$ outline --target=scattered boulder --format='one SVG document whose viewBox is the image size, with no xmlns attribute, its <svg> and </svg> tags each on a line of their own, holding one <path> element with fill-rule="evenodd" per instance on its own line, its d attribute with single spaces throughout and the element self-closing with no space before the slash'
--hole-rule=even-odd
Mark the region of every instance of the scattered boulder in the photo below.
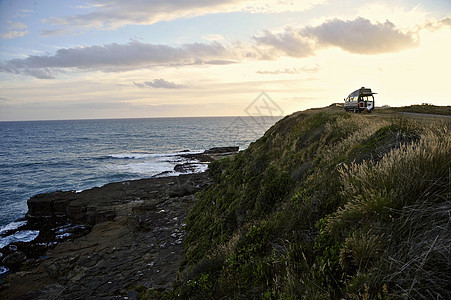
<svg viewBox="0 0 451 300">
<path fill-rule="evenodd" d="M 182 197 L 186 195 L 187 193 L 186 189 L 183 186 L 177 185 L 169 188 L 167 192 L 168 196 L 172 198 L 175 197 Z"/>
<path fill-rule="evenodd" d="M 2 261 L 3 265 L 4 265 L 7 267 L 12 267 L 17 266 L 23 262 L 27 259 L 27 257 L 24 252 L 18 251 L 16 251 L 6 256 Z"/>
<path fill-rule="evenodd" d="M 168 189 L 167 193 L 169 197 L 182 197 L 187 195 L 191 195 L 197 192 L 200 188 L 199 186 L 195 186 L 192 182 L 188 181 L 181 185 L 178 185 L 172 186 Z"/>
<path fill-rule="evenodd" d="M 181 164 L 177 164 L 174 168 L 174 171 L 181 173 L 194 173 L 196 172 L 198 167 L 199 167 L 199 163 L 185 163 Z"/>
<path fill-rule="evenodd" d="M 209 149 L 204 152 L 206 154 L 211 154 L 226 153 L 237 152 L 239 151 L 239 147 L 237 146 L 229 146 L 227 147 L 214 147 Z"/>
<path fill-rule="evenodd" d="M 190 159 L 193 159 L 198 161 L 202 163 L 207 163 L 220 159 L 224 158 L 224 157 L 236 154 L 239 150 L 239 146 L 229 146 L 225 147 L 214 147 L 204 151 L 203 153 L 191 154 L 181 154 L 180 156 Z M 184 166 L 179 166 L 180 169 Z"/>
</svg>

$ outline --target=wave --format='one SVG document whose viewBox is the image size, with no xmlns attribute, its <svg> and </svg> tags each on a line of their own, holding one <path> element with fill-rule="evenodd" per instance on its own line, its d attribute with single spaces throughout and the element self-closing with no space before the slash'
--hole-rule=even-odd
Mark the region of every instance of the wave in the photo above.
<svg viewBox="0 0 451 300">
<path fill-rule="evenodd" d="M 33 240 L 39 235 L 39 231 L 37 230 L 26 230 L 22 231 L 19 231 L 11 235 L 4 237 L 0 237 L 0 248 L 2 248 L 11 243 L 18 242 L 29 242 Z"/>
<path fill-rule="evenodd" d="M 204 152 L 204 150 L 196 150 L 194 151 L 189 151 L 166 153 L 151 153 L 135 152 L 112 154 L 107 157 L 116 160 L 103 166 L 110 174 L 136 175 L 149 177 L 158 176 L 176 176 L 182 174 L 174 170 L 174 168 L 177 164 L 192 163 L 192 169 L 189 173 L 204 172 L 209 167 L 196 160 L 185 157 L 182 155 L 199 154 Z"/>
<path fill-rule="evenodd" d="M 181 152 L 165 153 L 137 153 L 131 152 L 133 153 L 127 153 L 111 154 L 107 156 L 107 158 L 126 159 L 147 159 L 165 157 L 170 157 L 183 155 L 190 154 L 200 154 L 204 152 L 204 150 L 197 150 L 193 151 L 185 151 Z"/>
<path fill-rule="evenodd" d="M 1 236 L 5 233 L 9 231 L 18 229 L 18 228 L 23 226 L 27 224 L 27 221 L 15 221 L 17 222 L 12 222 L 6 225 L 2 226 L 0 226 L 0 236 Z"/>
<path fill-rule="evenodd" d="M 184 174 L 188 174 L 201 173 L 207 171 L 208 169 L 209 164 L 207 163 L 194 162 L 189 162 L 189 168 L 188 168 L 183 172 L 179 172 L 174 170 L 170 171 L 164 171 L 153 176 L 154 178 L 163 177 L 176 176 Z"/>
<path fill-rule="evenodd" d="M 0 266 L 0 275 L 7 273 L 9 270 L 9 269 L 3 266 Z"/>
</svg>

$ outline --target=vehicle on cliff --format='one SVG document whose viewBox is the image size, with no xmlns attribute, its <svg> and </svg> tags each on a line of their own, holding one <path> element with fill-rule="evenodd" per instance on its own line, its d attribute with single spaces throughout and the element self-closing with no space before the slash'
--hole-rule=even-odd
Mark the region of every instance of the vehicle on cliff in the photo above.
<svg viewBox="0 0 451 300">
<path fill-rule="evenodd" d="M 361 88 L 353 92 L 346 98 L 343 100 L 345 101 L 344 106 L 345 111 L 353 111 L 354 113 L 361 112 L 366 112 L 371 113 L 375 106 L 374 96 L 373 95 L 378 93 L 371 92 L 373 91 L 369 88 L 361 87 Z"/>
</svg>

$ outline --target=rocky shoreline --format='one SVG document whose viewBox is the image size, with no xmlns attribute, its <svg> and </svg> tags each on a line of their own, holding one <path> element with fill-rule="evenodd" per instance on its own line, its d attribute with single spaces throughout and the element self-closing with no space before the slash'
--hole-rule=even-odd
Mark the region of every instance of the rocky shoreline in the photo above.
<svg viewBox="0 0 451 300">
<path fill-rule="evenodd" d="M 193 171 L 188 164 L 176 166 L 179 176 L 152 178 L 114 183 L 80 192 L 70 191 L 58 191 L 34 196 L 28 200 L 27 224 L 19 230 L 39 230 L 39 236 L 31 242 L 16 242 L 0 249 L 2 263 L 11 270 L 0 280 L 0 298 L 5 299 L 134 299 L 142 288 L 151 288 L 162 291 L 171 288 L 176 277 L 183 248 L 183 241 L 185 236 L 184 221 L 190 209 L 196 200 L 194 194 L 211 183 L 208 172 L 187 174 Z M 210 149 L 200 154 L 190 154 L 188 158 L 206 163 L 237 152 L 237 146 Z"/>
</svg>

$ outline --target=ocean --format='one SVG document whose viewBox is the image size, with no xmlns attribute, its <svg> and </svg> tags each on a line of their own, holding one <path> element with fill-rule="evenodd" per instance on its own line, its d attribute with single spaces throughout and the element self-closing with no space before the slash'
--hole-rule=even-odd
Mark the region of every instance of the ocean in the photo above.
<svg viewBox="0 0 451 300">
<path fill-rule="evenodd" d="M 239 146 L 241 150 L 248 148 L 249 144 L 263 135 L 266 130 L 280 118 L 260 117 L 207 117 L 203 118 L 174 118 L 87 120 L 0 122 L 0 245 L 10 242 L 11 238 L 1 237 L 2 232 L 20 225 L 16 220 L 24 216 L 27 210 L 26 202 L 32 195 L 59 190 L 83 190 L 113 182 L 158 176 L 164 171 L 173 171 L 168 175 L 178 175 L 172 170 L 176 164 L 188 162 L 177 154 L 198 153 L 213 147 L 228 146 Z M 22 240 L 33 238 L 26 234 L 17 239 Z M 198 171 L 206 170 L 207 166 L 199 164 Z"/>
</svg>

